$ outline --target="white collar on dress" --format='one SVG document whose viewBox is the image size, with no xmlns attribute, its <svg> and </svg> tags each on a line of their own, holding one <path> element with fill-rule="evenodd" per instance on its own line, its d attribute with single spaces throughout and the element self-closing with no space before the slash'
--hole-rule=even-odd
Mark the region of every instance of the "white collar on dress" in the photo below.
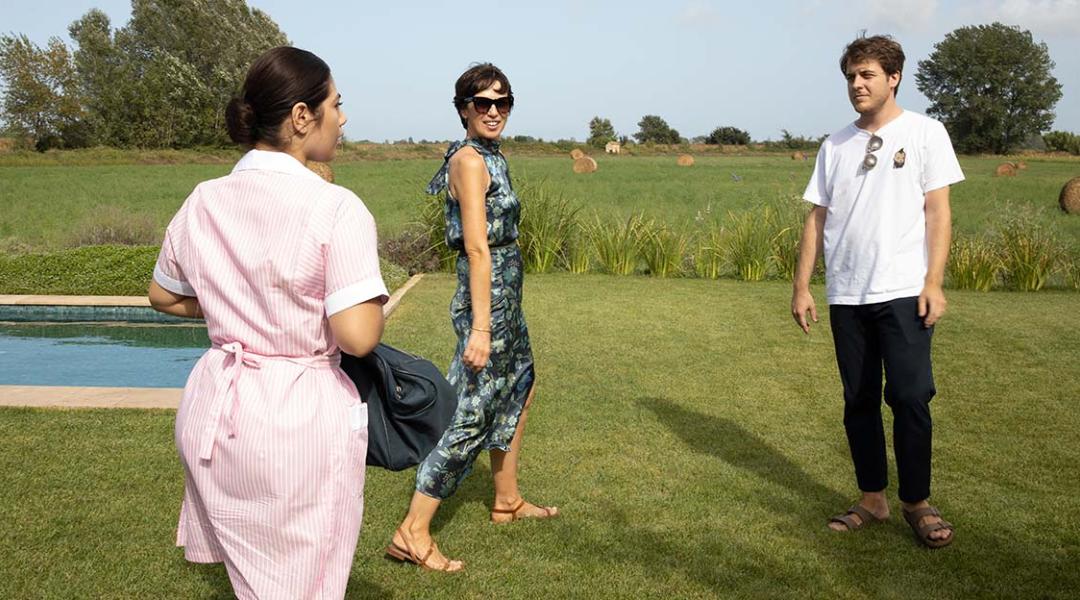
<svg viewBox="0 0 1080 600">
<path fill-rule="evenodd" d="M 252 149 L 245 154 L 235 166 L 232 172 L 248 170 L 266 170 L 312 178 L 323 181 L 321 177 L 309 169 L 293 156 L 283 152 Z"/>
</svg>

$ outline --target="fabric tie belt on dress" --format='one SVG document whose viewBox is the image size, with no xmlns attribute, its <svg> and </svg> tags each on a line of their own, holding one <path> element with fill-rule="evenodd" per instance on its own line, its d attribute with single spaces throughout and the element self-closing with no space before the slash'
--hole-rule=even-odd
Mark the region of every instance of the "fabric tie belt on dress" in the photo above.
<svg viewBox="0 0 1080 600">
<path fill-rule="evenodd" d="M 211 414 L 200 445 L 199 459 L 210 461 L 223 414 L 225 414 L 229 437 L 235 437 L 235 418 L 238 405 L 238 384 L 244 367 L 261 368 L 264 361 L 279 361 L 290 362 L 308 368 L 334 368 L 340 364 L 340 354 L 294 357 L 257 354 L 246 350 L 238 341 L 214 346 L 210 349 L 232 355 L 233 363 L 224 368 L 232 370 L 230 380 L 224 394 L 218 394 L 211 407 Z"/>
<path fill-rule="evenodd" d="M 498 252 L 510 249 L 519 249 L 519 242 L 515 240 L 505 244 L 499 245 L 489 245 L 488 247 L 490 252 Z M 458 256 L 467 258 L 468 256 L 467 251 L 463 248 L 458 250 Z"/>
</svg>

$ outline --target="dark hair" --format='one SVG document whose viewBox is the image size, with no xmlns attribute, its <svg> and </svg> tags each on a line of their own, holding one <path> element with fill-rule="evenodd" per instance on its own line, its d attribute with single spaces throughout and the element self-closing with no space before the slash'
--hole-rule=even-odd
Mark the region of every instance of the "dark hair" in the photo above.
<svg viewBox="0 0 1080 600">
<path fill-rule="evenodd" d="M 464 100 L 493 86 L 496 82 L 500 83 L 500 92 L 504 93 L 513 99 L 513 95 L 509 81 L 505 74 L 497 67 L 490 63 L 480 63 L 472 66 L 459 77 L 455 85 L 455 95 L 453 101 L 455 107 L 459 113 L 469 104 Z M 467 128 L 467 122 L 466 118 L 461 118 L 462 126 Z"/>
<path fill-rule="evenodd" d="M 324 61 L 311 52 L 287 46 L 280 46 L 267 51 L 257 58 L 249 69 L 241 93 L 230 101 L 225 112 L 226 128 L 231 139 L 238 144 L 250 147 L 259 142 L 266 142 L 276 147 L 281 145 L 279 134 L 282 123 L 297 103 L 305 103 L 319 117 L 319 107 L 329 94 L 330 69 Z"/>
<path fill-rule="evenodd" d="M 887 75 L 902 74 L 905 57 L 901 45 L 890 36 L 884 35 L 877 35 L 869 37 L 863 35 L 847 45 L 840 60 L 840 68 L 846 77 L 848 64 L 859 63 L 875 59 L 881 66 Z M 899 81 L 894 91 L 894 96 L 898 93 Z"/>
</svg>

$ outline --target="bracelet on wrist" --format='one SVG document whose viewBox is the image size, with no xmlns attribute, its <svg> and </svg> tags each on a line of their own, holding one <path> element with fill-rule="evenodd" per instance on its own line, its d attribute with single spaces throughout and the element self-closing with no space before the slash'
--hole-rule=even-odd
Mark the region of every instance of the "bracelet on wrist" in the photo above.
<svg viewBox="0 0 1080 600">
<path fill-rule="evenodd" d="M 481 328 L 471 327 L 470 329 L 473 331 L 491 333 L 491 329 L 485 329 Z"/>
</svg>

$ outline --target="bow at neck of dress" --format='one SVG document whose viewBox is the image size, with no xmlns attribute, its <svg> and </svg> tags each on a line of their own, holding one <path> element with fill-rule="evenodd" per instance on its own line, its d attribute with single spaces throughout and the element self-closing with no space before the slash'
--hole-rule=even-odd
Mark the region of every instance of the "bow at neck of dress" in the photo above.
<svg viewBox="0 0 1080 600">
<path fill-rule="evenodd" d="M 449 161 L 452 156 L 464 146 L 470 146 L 477 150 L 483 157 L 500 155 L 501 142 L 494 140 L 488 140 L 477 138 L 467 138 L 450 143 L 444 157 L 444 161 L 439 170 L 430 181 L 426 190 L 428 194 L 437 195 L 448 189 L 449 181 L 448 177 Z"/>
</svg>

